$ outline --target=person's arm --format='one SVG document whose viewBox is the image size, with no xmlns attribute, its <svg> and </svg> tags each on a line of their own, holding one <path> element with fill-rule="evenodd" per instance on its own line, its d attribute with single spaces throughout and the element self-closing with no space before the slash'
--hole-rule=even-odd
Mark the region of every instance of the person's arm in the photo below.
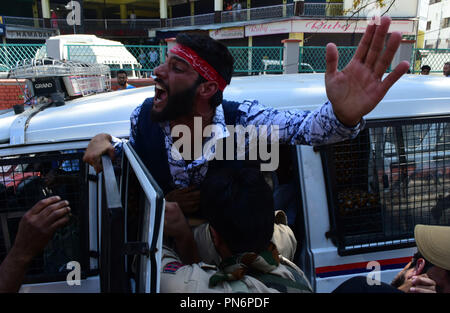
<svg viewBox="0 0 450 313">
<path fill-rule="evenodd" d="M 364 119 L 354 127 L 349 127 L 343 124 L 339 121 L 334 113 L 331 103 L 327 102 L 319 108 L 313 111 L 293 110 L 289 110 L 283 111 L 262 105 L 255 101 L 244 101 L 239 107 L 238 124 L 243 126 L 245 130 L 252 125 L 260 129 L 260 134 L 262 134 L 261 127 L 267 127 L 267 137 L 272 136 L 273 131 L 277 130 L 280 143 L 295 145 L 303 144 L 310 145 L 318 145 L 336 142 L 356 137 L 365 124 Z M 236 131 L 238 134 L 238 127 Z"/>
<path fill-rule="evenodd" d="M 160 293 L 187 293 L 222 292 L 225 290 L 218 288 L 211 289 L 208 287 L 209 277 L 218 269 L 212 266 L 201 263 L 196 263 L 189 265 L 183 264 L 181 260 L 175 251 L 163 245 L 161 263 L 161 276 Z"/>
<path fill-rule="evenodd" d="M 105 154 L 109 155 L 111 159 L 115 159 L 120 155 L 123 150 L 123 145 L 127 140 L 121 139 L 118 138 L 105 133 L 101 133 L 93 137 L 89 143 L 87 148 L 83 157 L 83 161 L 93 166 L 97 173 L 101 172 L 103 170 L 101 160 L 101 156 Z M 138 117 L 140 112 L 141 106 L 138 106 L 132 113 L 130 117 L 130 136 L 128 140 L 133 147 L 134 146 L 136 135 L 137 129 L 137 125 Z"/>
<path fill-rule="evenodd" d="M 191 264 L 199 262 L 200 260 L 196 243 L 195 244 L 194 236 L 186 220 L 182 211 L 177 202 L 170 202 L 166 201 L 165 206 L 164 236 L 172 237 L 175 241 L 176 249 L 181 260 L 185 264 Z"/>
<path fill-rule="evenodd" d="M 68 214 L 70 210 L 68 201 L 61 201 L 60 197 L 54 196 L 40 201 L 31 208 L 21 219 L 14 244 L 6 257 L 0 266 L 0 293 L 14 293 L 19 290 L 28 267 L 34 257 L 42 251 L 50 240 L 56 230 L 66 224 L 69 220 Z"/>
<path fill-rule="evenodd" d="M 89 164 L 94 167 L 95 171 L 98 173 L 103 170 L 102 163 L 101 159 L 102 155 L 107 154 L 113 159 L 115 156 L 114 146 L 111 144 L 112 140 L 111 135 L 105 133 L 101 133 L 93 137 L 89 143 L 87 148 L 83 157 L 83 161 Z"/>
<path fill-rule="evenodd" d="M 8 254 L 2 263 L 0 267 L 0 293 L 15 293 L 19 290 L 25 276 L 27 270 L 31 261 L 31 259 L 27 257 L 24 257 L 22 253 L 18 251 L 13 247 Z"/>
</svg>

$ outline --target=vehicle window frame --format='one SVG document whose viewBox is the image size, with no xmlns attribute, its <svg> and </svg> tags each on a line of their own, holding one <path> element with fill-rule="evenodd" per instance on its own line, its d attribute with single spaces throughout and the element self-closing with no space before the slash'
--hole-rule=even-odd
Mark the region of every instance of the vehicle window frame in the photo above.
<svg viewBox="0 0 450 313">
<path fill-rule="evenodd" d="M 350 245 L 345 245 L 345 233 L 337 206 L 338 201 L 337 196 L 337 181 L 332 178 L 337 176 L 337 172 L 332 155 L 332 147 L 343 143 L 326 145 L 315 148 L 316 151 L 320 151 L 326 189 L 330 226 L 330 230 L 326 235 L 338 249 L 338 254 L 342 256 L 356 254 L 410 247 L 415 246 L 414 235 L 411 231 L 407 235 L 396 238 L 391 238 L 383 244 L 378 240 L 356 243 L 354 248 L 349 248 Z M 448 128 L 450 124 L 450 116 L 434 116 L 432 117 L 425 117 L 405 119 L 396 119 L 368 120 L 365 129 L 358 137 L 364 135 L 365 131 L 369 132 L 369 129 L 384 128 L 390 127 L 400 129 L 404 126 L 417 125 L 430 125 L 428 132 L 435 125 L 439 125 L 439 123 L 446 123 Z M 415 156 L 418 154 L 423 153 L 423 149 L 409 150 L 403 146 L 404 151 L 404 155 L 411 155 Z M 368 166 L 366 170 L 370 177 L 371 166 L 371 162 L 375 163 L 378 160 L 372 156 L 368 156 Z M 439 155 L 440 150 L 438 150 L 439 139 L 436 134 L 434 147 L 437 154 Z M 371 134 L 367 133 L 368 138 L 369 154 L 372 148 L 373 143 L 370 138 Z M 386 160 L 387 156 L 383 156 L 382 160 L 383 164 L 383 174 Z M 442 146 L 448 145 L 450 148 L 450 136 Z M 398 163 L 407 165 L 411 162 L 403 160 Z M 385 220 L 383 217 L 381 221 L 381 226 L 384 227 Z M 422 140 L 429 135 L 427 132 Z M 403 154 L 400 150 L 395 153 Z M 403 139 L 404 146 L 407 139 Z M 450 159 L 450 154 L 445 155 Z M 424 158 L 422 158 L 422 164 L 424 164 Z M 431 153 L 428 149 L 426 153 Z M 374 171 L 376 166 L 372 166 Z M 379 203 L 380 207 L 383 204 Z"/>
<path fill-rule="evenodd" d="M 141 293 L 159 293 L 162 251 L 162 239 L 164 220 L 164 207 L 165 201 L 163 192 L 133 148 L 131 144 L 128 142 L 124 144 L 124 154 L 127 158 L 123 158 L 122 171 L 126 176 L 121 187 L 123 196 L 128 188 L 128 181 L 130 170 L 134 172 L 145 196 L 145 200 L 152 199 L 151 201 L 144 201 L 140 216 L 140 222 L 141 228 L 138 235 L 138 241 L 146 245 L 148 249 L 147 253 L 140 255 L 137 265 L 138 269 L 136 285 L 136 292 Z M 154 224 L 155 228 L 151 229 L 150 224 Z M 156 270 L 153 273 L 152 268 Z"/>
<path fill-rule="evenodd" d="M 81 280 L 96 275 L 96 270 L 91 268 L 90 263 L 90 251 L 89 238 L 90 234 L 89 221 L 89 211 L 81 209 L 84 206 L 88 207 L 89 193 L 87 178 L 87 174 L 88 168 L 82 160 L 83 152 L 78 152 L 56 155 L 55 153 L 63 151 L 80 149 L 80 147 L 74 147 L 67 143 L 62 146 L 57 144 L 51 145 L 46 145 L 46 147 L 29 145 L 28 146 L 10 147 L 6 149 L 0 149 L 0 164 L 30 164 L 42 162 L 42 160 L 53 161 L 57 160 L 61 161 L 70 159 L 79 160 L 79 180 L 81 188 L 78 193 L 80 195 L 79 202 L 79 214 L 80 229 L 79 227 L 80 260 L 72 260 L 80 263 L 81 271 Z M 23 284 L 34 284 L 65 281 L 67 280 L 67 272 L 61 273 L 50 273 L 26 275 Z M 50 153 L 50 155 L 42 156 L 42 153 Z"/>
</svg>

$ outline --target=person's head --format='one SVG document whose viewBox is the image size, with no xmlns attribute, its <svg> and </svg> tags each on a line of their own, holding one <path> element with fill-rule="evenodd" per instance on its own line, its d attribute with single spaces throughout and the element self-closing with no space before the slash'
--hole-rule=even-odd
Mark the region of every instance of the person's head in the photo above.
<svg viewBox="0 0 450 313">
<path fill-rule="evenodd" d="M 444 65 L 443 72 L 444 75 L 448 77 L 450 76 L 450 62 L 446 62 Z"/>
<path fill-rule="evenodd" d="M 126 88 L 128 79 L 127 77 L 127 73 L 125 71 L 121 70 L 120 69 L 117 73 L 117 82 L 121 89 L 122 88 Z"/>
<path fill-rule="evenodd" d="M 225 45 L 205 35 L 180 33 L 176 38 L 176 46 L 169 51 L 165 62 L 155 68 L 155 94 L 152 115 L 153 121 L 161 121 L 174 120 L 180 117 L 195 114 L 201 115 L 206 110 L 212 111 L 223 101 L 223 89 L 230 83 L 233 71 L 233 58 Z"/>
<path fill-rule="evenodd" d="M 427 65 L 425 65 L 421 67 L 421 75 L 429 75 L 430 71 L 431 71 L 431 67 Z"/>
<path fill-rule="evenodd" d="M 450 226 L 442 226 L 416 225 L 415 230 L 415 239 L 418 251 L 413 257 L 411 261 L 396 277 L 392 283 L 393 287 L 398 287 L 413 276 L 425 274 L 436 283 L 436 291 L 439 293 L 450 293 Z"/>
<path fill-rule="evenodd" d="M 223 251 L 224 245 L 231 254 L 250 252 L 259 253 L 268 247 L 274 231 L 274 211 L 272 191 L 257 168 L 228 168 L 210 171 L 201 186 L 201 195 L 200 208 L 210 224 L 211 234 L 215 245 L 221 257 L 227 257 Z"/>
</svg>

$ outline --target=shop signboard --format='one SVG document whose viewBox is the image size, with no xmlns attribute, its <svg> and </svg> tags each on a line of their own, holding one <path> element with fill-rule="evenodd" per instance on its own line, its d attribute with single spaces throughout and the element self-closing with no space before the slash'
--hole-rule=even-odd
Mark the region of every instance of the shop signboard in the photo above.
<svg viewBox="0 0 450 313">
<path fill-rule="evenodd" d="M 53 36 L 59 35 L 58 30 L 54 29 L 27 28 L 13 27 L 7 26 L 6 29 L 6 38 L 9 39 L 39 39 L 44 40 L 49 38 Z"/>
<path fill-rule="evenodd" d="M 210 30 L 209 35 L 212 38 L 216 40 L 233 39 L 244 38 L 245 33 L 244 31 L 244 27 L 229 27 L 231 28 L 226 28 L 220 29 Z"/>
<path fill-rule="evenodd" d="M 363 19 L 364 20 L 323 20 L 317 19 L 315 20 L 296 20 L 292 22 L 292 32 L 305 33 L 364 33 L 368 25 L 368 21 Z M 399 32 L 403 34 L 414 34 L 415 28 L 415 24 L 414 20 L 392 20 L 389 30 L 389 32 Z"/>
<path fill-rule="evenodd" d="M 285 21 L 269 23 L 249 25 L 245 26 L 245 36 L 249 37 L 250 36 L 272 35 L 275 34 L 290 33 L 292 30 L 292 21 L 288 20 L 289 21 Z"/>
</svg>

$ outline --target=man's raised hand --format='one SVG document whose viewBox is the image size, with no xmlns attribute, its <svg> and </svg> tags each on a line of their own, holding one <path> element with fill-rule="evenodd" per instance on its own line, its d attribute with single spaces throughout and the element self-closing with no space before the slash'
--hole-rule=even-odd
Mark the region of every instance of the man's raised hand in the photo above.
<svg viewBox="0 0 450 313">
<path fill-rule="evenodd" d="M 368 26 L 354 56 L 348 65 L 340 72 L 337 70 L 338 62 L 338 51 L 336 45 L 331 43 L 327 45 L 326 52 L 326 59 L 327 65 L 325 77 L 326 90 L 328 98 L 332 104 L 334 112 L 339 120 L 347 126 L 355 126 L 361 119 L 365 115 L 372 111 L 385 95 L 392 86 L 401 76 L 407 72 L 409 65 L 408 61 L 403 61 L 382 81 L 383 75 L 389 67 L 394 56 L 400 44 L 401 38 L 401 34 L 396 32 L 392 33 L 386 45 L 386 49 L 383 51 L 385 40 L 391 21 L 390 17 L 381 17 L 379 25 L 373 24 Z"/>
</svg>

